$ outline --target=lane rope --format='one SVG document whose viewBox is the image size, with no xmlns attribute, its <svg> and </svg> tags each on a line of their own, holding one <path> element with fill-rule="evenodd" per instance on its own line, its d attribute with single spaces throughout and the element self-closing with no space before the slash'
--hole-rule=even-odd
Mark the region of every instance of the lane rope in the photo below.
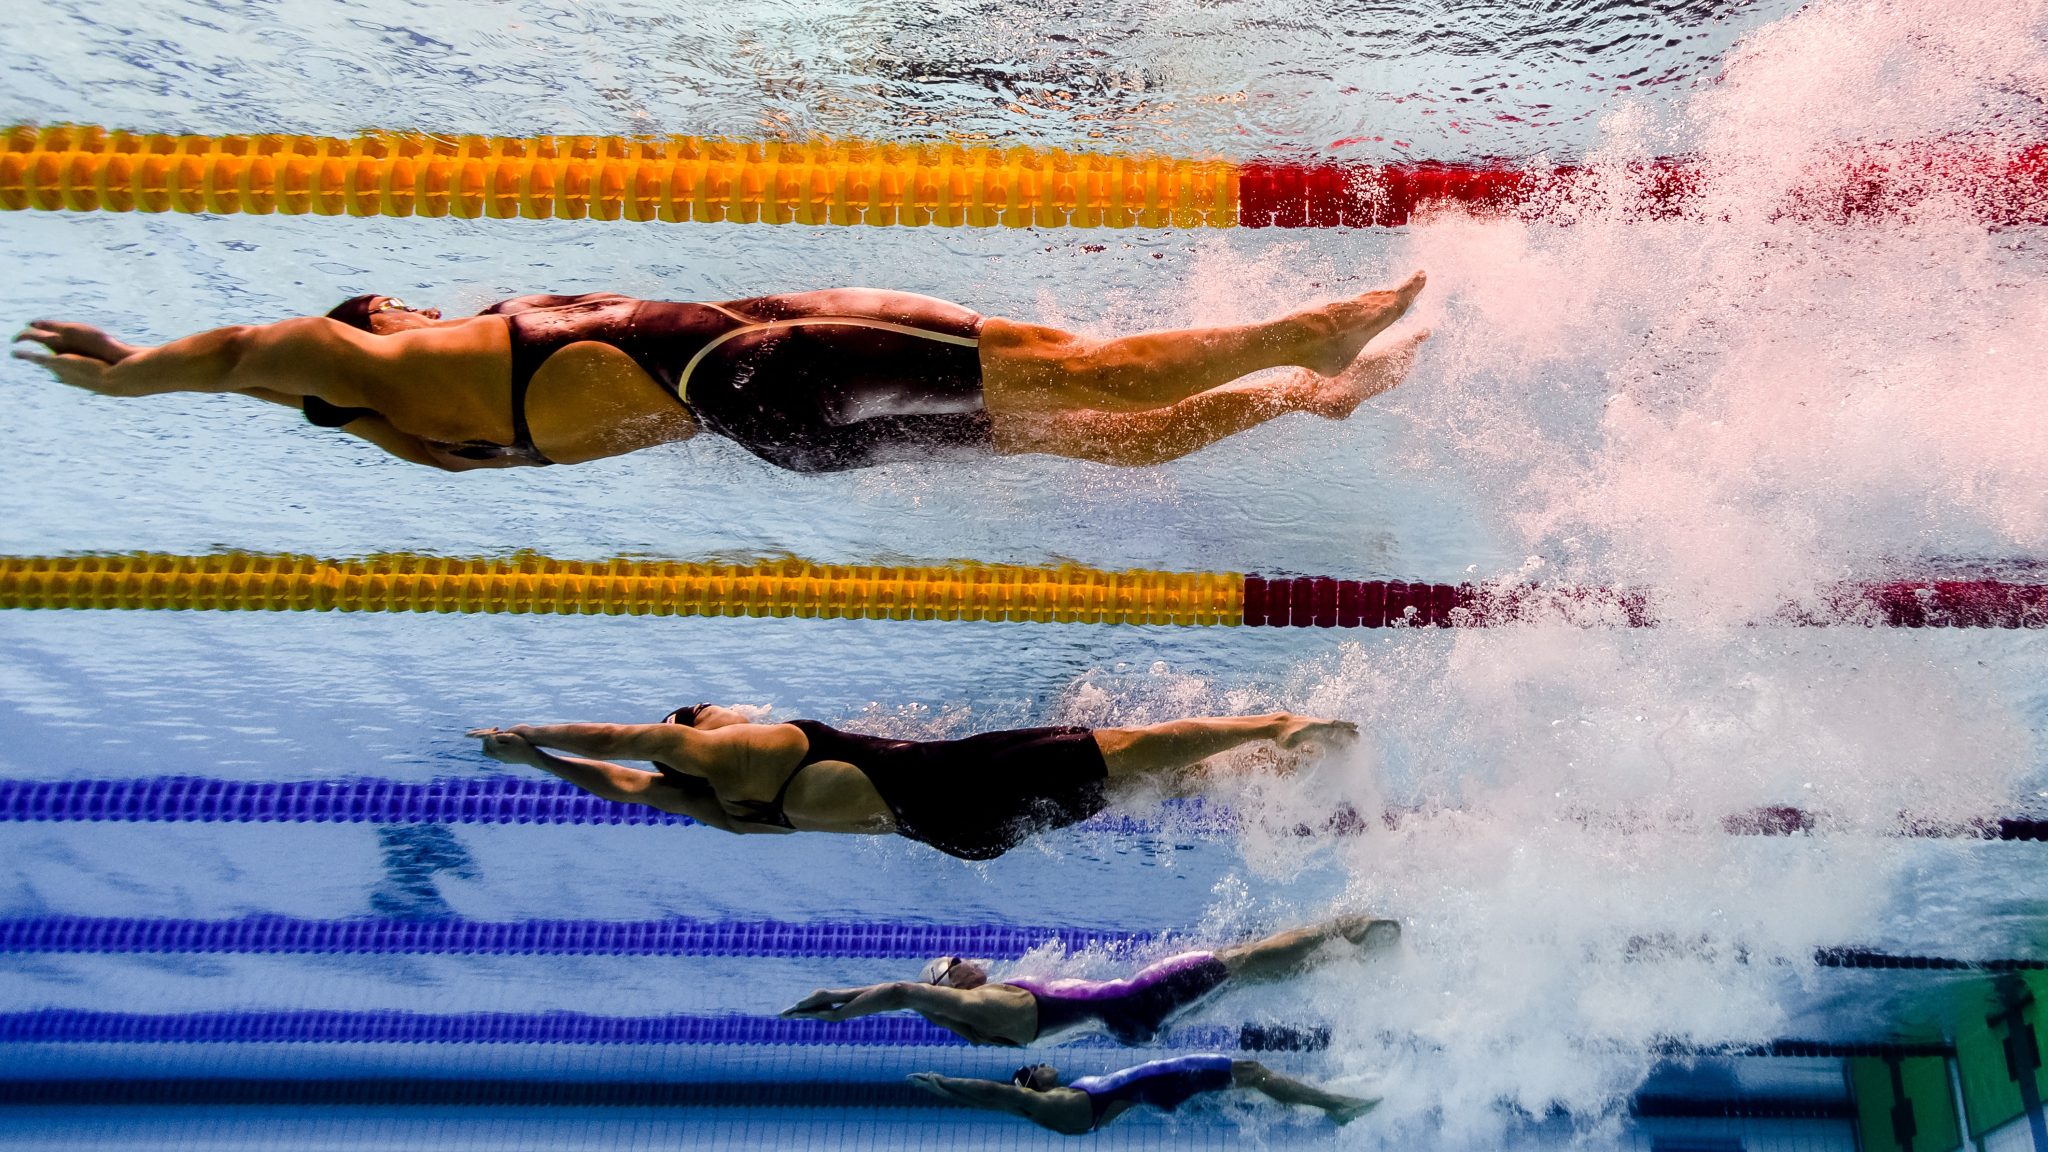
<svg viewBox="0 0 2048 1152">
<path fill-rule="evenodd" d="M 53 1107 L 154 1106 L 405 1107 L 674 1108 L 697 1107 L 860 1109 L 917 1109 L 957 1107 L 931 1093 L 899 1081 L 846 1080 L 740 1081 L 580 1081 L 409 1076 L 348 1078 L 156 1077 L 93 1079 L 0 1079 L 0 1106 Z"/>
<path fill-rule="evenodd" d="M 455 919 L 307 919 L 279 916 L 257 916 L 226 920 L 44 916 L 0 919 L 0 953 L 87 954 L 259 954 L 574 955 L 880 959 L 924 960 L 941 954 L 1012 960 L 1051 942 L 1073 952 L 1093 947 L 1124 948 L 1154 940 L 1153 934 L 1071 928 L 847 922 L 722 921 L 687 918 L 636 921 L 548 920 L 489 922 Z"/>
<path fill-rule="evenodd" d="M 131 779 L 0 780 L 0 822 L 113 822 L 626 825 L 692 826 L 688 817 L 605 800 L 555 779 L 505 776 L 445 777 L 421 783 L 372 778 L 298 781 L 239 781 L 186 775 Z M 1161 802 L 1162 820 L 1145 819 L 1115 811 L 1104 812 L 1075 826 L 1091 834 L 1124 836 L 1168 833 L 1201 836 L 1229 835 L 1242 827 L 1237 814 L 1193 797 Z M 2016 815 L 1959 822 L 1904 818 L 1890 832 L 1907 837 L 2027 841 L 2048 841 L 2048 819 Z M 1708 823 L 1729 835 L 1774 837 L 1828 832 L 1831 823 L 1823 815 L 1784 805 L 1739 812 Z M 1371 831 L 1375 822 L 1348 808 L 1334 813 L 1320 826 L 1294 825 L 1295 835 L 1358 835 Z M 1390 808 L 1381 814 L 1380 826 L 1391 829 L 1429 811 Z M 1575 818 L 1593 818 L 1597 813 L 1568 813 Z"/>
<path fill-rule="evenodd" d="M 495 559 L 393 553 L 339 561 L 301 555 L 228 552 L 203 555 L 153 554 L 0 557 L 0 609 L 222 610 L 766 617 L 1353 628 L 1497 626 L 1542 620 L 1584 626 L 1649 627 L 1657 623 L 1646 595 L 1628 590 L 1297 577 L 965 563 L 933 566 L 827 565 L 794 559 L 754 564 L 715 564 L 629 559 L 568 562 L 526 553 Z M 1863 625 L 1917 628 L 2048 627 L 2048 584 L 1974 578 L 1843 583 L 1828 589 L 1819 605 L 1784 608 L 1769 622 L 1789 626 Z"/>
<path fill-rule="evenodd" d="M 876 1016 L 837 1023 L 744 1015 L 716 1016 L 613 1017 L 570 1012 L 425 1014 L 394 1010 L 227 1011 L 156 1014 L 67 1009 L 0 1013 L 0 1044 L 212 1044 L 325 1043 L 661 1045 L 800 1047 L 968 1047 L 967 1040 L 916 1017 Z M 1759 1044 L 1660 1042 L 1652 1050 L 1669 1057 L 1697 1056 L 1803 1058 L 1948 1055 L 1953 1047 L 1939 1043 L 1781 1039 Z M 1329 1028 L 1249 1025 L 1236 1028 L 1211 1026 L 1176 1029 L 1155 1046 L 1168 1049 L 1314 1052 L 1328 1049 L 1332 1037 Z M 1089 1034 L 1064 1042 L 1059 1048 L 1118 1049 L 1126 1047 L 1106 1036 Z"/>
<path fill-rule="evenodd" d="M 950 955 L 1010 961 L 1051 943 L 1071 953 L 1093 948 L 1120 950 L 1157 941 L 1160 934 L 1074 928 L 863 922 L 720 921 L 681 917 L 644 921 L 574 920 L 477 921 L 453 918 L 408 920 L 369 918 L 319 920 L 269 915 L 220 920 L 52 915 L 0 919 L 0 954 L 212 954 L 283 955 L 320 954 L 547 956 L 587 955 L 799 959 L 922 959 Z M 2048 960 L 2021 958 L 1970 959 L 1891 953 L 1876 949 L 1837 947 L 1814 950 L 1815 966 L 1854 970 L 2011 972 L 2048 970 Z"/>
<path fill-rule="evenodd" d="M 86 125 L 16 126 L 0 134 L 0 209 L 25 210 L 598 220 L 944 227 L 1387 227 L 1404 225 L 1440 205 L 1540 216 L 1587 170 L 1504 162 L 1367 164 L 1317 160 L 1233 161 L 939 142 L 739 141 L 695 137 L 497 136 L 373 132 L 350 138 L 278 134 L 217 136 L 131 132 Z M 1846 223 L 1906 208 L 1931 196 L 1966 205 L 1978 219 L 1996 226 L 2048 223 L 2048 145 L 1990 147 L 1936 142 L 1841 152 L 1817 159 L 1777 213 L 1793 219 Z M 1711 181 L 1699 161 L 1672 156 L 1623 165 L 1615 172 L 1635 184 L 1629 215 L 1652 219 L 1691 214 Z"/>
<path fill-rule="evenodd" d="M 532 1013 L 483 1012 L 436 1014 L 396 1010 L 240 1010 L 163 1014 L 70 1009 L 45 1009 L 0 1014 L 0 1044 L 257 1044 L 280 1043 L 531 1044 L 795 1047 L 968 1047 L 967 1041 L 918 1017 L 890 1015 L 835 1022 L 746 1015 L 605 1016 L 563 1011 Z M 1155 1046 L 1189 1050 L 1320 1051 L 1329 1047 L 1328 1028 L 1246 1024 L 1237 1028 L 1214 1026 L 1177 1029 Z M 1107 1036 L 1082 1035 L 1062 1047 L 1121 1047 Z"/>
</svg>

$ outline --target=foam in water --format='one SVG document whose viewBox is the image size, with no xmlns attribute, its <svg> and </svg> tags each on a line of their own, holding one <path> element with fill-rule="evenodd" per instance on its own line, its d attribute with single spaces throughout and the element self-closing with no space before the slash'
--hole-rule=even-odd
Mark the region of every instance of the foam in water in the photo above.
<svg viewBox="0 0 2048 1152">
<path fill-rule="evenodd" d="M 2005 808 L 2034 757 L 2033 738 L 2000 672 L 1932 635 L 1752 628 L 1787 601 L 1812 601 L 1831 580 L 1926 568 L 1948 557 L 2037 555 L 2048 542 L 2048 423 L 2038 419 L 2048 289 L 2026 231 L 1987 229 L 1961 189 L 1930 177 L 1861 219 L 1801 218 L 1845 191 L 1844 155 L 1896 157 L 1915 141 L 2010 149 L 2042 138 L 2044 4 L 1817 4 L 1753 34 L 1727 58 L 1722 78 L 1669 123 L 1628 107 L 1613 113 L 1583 175 L 1557 188 L 1545 223 L 1449 214 L 1412 229 L 1407 257 L 1433 277 L 1416 319 L 1438 329 L 1419 378 L 1389 401 L 1411 424 L 1409 464 L 1474 477 L 1501 531 L 1532 555 L 1537 578 L 1650 588 L 1664 628 L 1628 634 L 1543 626 L 1370 641 L 1303 669 L 1292 699 L 1365 722 L 1373 737 L 1353 760 L 1241 798 L 1280 818 L 1252 822 L 1245 847 L 1252 870 L 1279 878 L 1334 850 L 1351 877 L 1344 905 L 1387 910 L 1408 922 L 1407 963 L 1319 983 L 1344 1072 L 1384 1072 L 1388 1102 L 1360 1142 L 1419 1135 L 1460 1144 L 1493 1144 L 1513 1118 L 1567 1107 L 1597 1139 L 1656 1061 L 1651 1047 L 1667 1037 L 1702 1044 L 1767 1041 L 1795 1022 L 1813 948 L 1870 938 L 1916 845 L 1884 835 L 1903 813 L 1961 820 Z M 1335 847 L 1284 830 L 1336 790 L 1370 812 L 1380 790 L 1425 812 Z M 1645 160 L 1676 151 L 1699 156 L 1705 176 L 1692 218 L 1643 220 Z M 1769 840 L 1723 835 L 1719 817 L 1758 805 L 1792 805 L 1830 815 L 1821 835 Z"/>
</svg>

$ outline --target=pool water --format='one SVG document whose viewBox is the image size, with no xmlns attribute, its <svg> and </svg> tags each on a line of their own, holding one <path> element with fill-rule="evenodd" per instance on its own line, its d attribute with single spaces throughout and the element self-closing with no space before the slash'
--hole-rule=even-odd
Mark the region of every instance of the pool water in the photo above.
<svg viewBox="0 0 2048 1152">
<path fill-rule="evenodd" d="M 1290 416 L 1159 469 L 1123 470 L 1037 457 L 796 477 L 711 438 L 579 467 L 438 475 L 233 396 L 113 401 L 66 390 L 27 364 L 1 369 L 0 550 L 500 554 L 935 563 L 957 560 L 1459 581 L 1605 582 L 1649 590 L 1665 626 L 1631 633 L 1560 626 L 1365 632 L 805 620 L 13 612 L 0 617 L 0 779 L 429 780 L 520 775 L 477 754 L 466 727 L 538 720 L 645 720 L 703 698 L 912 738 L 1042 723 L 1112 724 L 1284 708 L 1360 721 L 1361 746 L 1287 778 L 1260 769 L 1218 790 L 1234 825 L 1148 801 L 977 866 L 895 839 L 736 840 L 699 828 L 523 824 L 0 822 L 0 920 L 102 918 L 851 924 L 868 933 L 998 925 L 1166 938 L 996 957 L 1013 972 L 1108 976 L 1165 951 L 1367 909 L 1405 921 L 1401 953 L 1222 998 L 1185 1023 L 1191 1043 L 1285 1034 L 1274 1066 L 1386 1097 L 1349 1128 L 1236 1102 L 1125 1120 L 1095 1138 L 1116 1145 L 1847 1147 L 1843 1114 L 1670 1118 L 1646 1100 L 1846 1100 L 1839 1059 L 1713 1056 L 1779 1039 L 1873 1043 L 1942 1034 L 1968 977 L 1820 967 L 1816 949 L 2039 960 L 2048 887 L 2041 844 L 1894 836 L 1900 813 L 1949 822 L 2047 811 L 2048 652 L 2036 632 L 1756 626 L 1840 579 L 2037 565 L 2048 556 L 2048 420 L 2040 419 L 2048 297 L 2037 228 L 1988 229 L 1940 186 L 1903 210 L 1847 225 L 1798 221 L 1778 209 L 1841 153 L 1931 140 L 2017 147 L 2044 139 L 2048 7 L 1996 2 L 1122 6 L 169 2 L 129 11 L 62 1 L 1 13 L 0 108 L 12 123 L 84 122 L 166 131 L 680 132 L 752 138 L 960 139 L 1180 155 L 1506 161 L 1583 169 L 1538 219 L 1443 214 L 1394 230 L 973 230 L 13 213 L 0 220 L 0 316 L 86 319 L 136 341 L 305 314 L 367 290 L 460 311 L 529 290 L 714 300 L 856 283 L 907 289 L 1093 334 L 1252 320 L 1430 271 L 1414 320 L 1435 333 L 1412 379 L 1344 424 Z M 1008 1118 L 919 1105 L 900 1085 L 910 1071 L 1006 1076 L 1018 1054 L 922 1044 L 718 1041 L 696 1023 L 662 1042 L 201 1041 L 0 1038 L 0 1132 L 19 1147 L 1051 1146 L 1060 1139 Z M 0 1027 L 55 1009 L 282 1022 L 294 1013 L 757 1020 L 816 987 L 910 976 L 923 958 L 867 945 L 786 955 L 0 951 Z M 1709 173 L 1699 217 L 1644 221 L 1628 210 L 1643 158 L 1683 154 Z M 1807 836 L 1727 836 L 1720 817 L 1773 804 L 1827 814 Z M 1407 814 L 1357 835 L 1305 834 L 1339 804 Z M 1133 1055 L 1086 1043 L 1049 1054 L 1070 1076 L 1121 1066 Z M 102 1096 L 24 1104 L 23 1082 L 94 1084 Z M 176 1108 L 116 1090 L 149 1081 L 187 1092 Z"/>
</svg>

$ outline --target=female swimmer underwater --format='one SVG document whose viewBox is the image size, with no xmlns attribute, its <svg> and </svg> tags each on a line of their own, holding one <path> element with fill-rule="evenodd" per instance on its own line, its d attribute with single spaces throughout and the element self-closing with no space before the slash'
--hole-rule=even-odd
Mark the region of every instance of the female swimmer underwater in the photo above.
<svg viewBox="0 0 2048 1152">
<path fill-rule="evenodd" d="M 1389 948 L 1401 938 L 1396 921 L 1354 915 L 1213 951 L 1187 952 L 1158 961 L 1125 980 L 1038 979 L 1018 978 L 989 983 L 986 965 L 957 957 L 940 957 L 926 966 L 920 982 L 896 982 L 841 989 L 820 989 L 781 1015 L 837 1022 L 897 1010 L 911 1010 L 974 1044 L 1019 1047 L 1097 1028 L 1125 1046 L 1152 1043 L 1170 1020 L 1226 985 L 1275 982 L 1300 975 L 1321 958 L 1326 946 L 1341 938 L 1364 952 Z"/>
<path fill-rule="evenodd" d="M 1278 713 L 1264 716 L 1189 719 L 1133 728 L 1039 728 L 992 732 L 947 741 L 902 741 L 844 732 L 817 722 L 755 723 L 735 710 L 702 704 L 676 710 L 658 724 L 568 724 L 476 729 L 486 755 L 502 762 L 535 766 L 604 799 L 680 814 L 733 833 L 823 832 L 901 835 L 965 860 L 993 860 L 1041 830 L 1079 823 L 1107 806 L 1115 789 L 1147 781 L 1186 786 L 1202 760 L 1252 741 L 1269 740 L 1286 749 L 1345 742 L 1356 735 L 1355 724 Z M 611 757 L 652 762 L 654 772 L 583 757 Z"/>
<path fill-rule="evenodd" d="M 1019 1068 L 1009 1083 L 928 1073 L 912 1074 L 910 1081 L 935 1094 L 972 1107 L 1013 1113 L 1061 1134 L 1079 1135 L 1101 1128 L 1134 1107 L 1147 1106 L 1171 1112 L 1195 1096 L 1238 1088 L 1254 1090 L 1277 1102 L 1319 1108 L 1334 1124 L 1345 1125 L 1377 1106 L 1377 1098 L 1344 1096 L 1279 1073 L 1258 1062 L 1216 1054 L 1198 1054 L 1149 1062 L 1101 1076 L 1081 1077 L 1062 1087 L 1057 1070 L 1046 1063 Z"/>
<path fill-rule="evenodd" d="M 1424 332 L 1368 352 L 1365 345 L 1404 314 L 1425 283 L 1419 272 L 1403 284 L 1264 323 L 1097 340 L 1042 326 L 979 315 L 958 305 L 910 293 L 852 288 L 703 304 L 644 301 L 612 293 L 518 297 L 458 320 L 378 294 L 355 297 L 322 316 L 216 329 L 153 348 L 130 346 L 87 324 L 37 320 L 17 337 L 48 349 L 15 351 L 74 386 L 121 398 L 176 392 L 236 392 L 300 409 L 311 424 L 345 430 L 404 460 L 447 470 L 586 462 L 716 432 L 777 466 L 800 472 L 836 471 L 904 460 L 950 460 L 1039 452 L 1132 467 L 1170 460 L 1292 411 L 1339 419 L 1404 378 Z M 1276 382 L 1231 384 L 1240 377 L 1285 365 L 1304 369 Z"/>
</svg>

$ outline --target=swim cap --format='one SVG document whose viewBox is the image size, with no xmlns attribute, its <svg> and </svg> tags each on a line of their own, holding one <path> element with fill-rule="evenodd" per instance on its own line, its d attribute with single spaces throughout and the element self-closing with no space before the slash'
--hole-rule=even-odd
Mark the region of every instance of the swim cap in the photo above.
<svg viewBox="0 0 2048 1152">
<path fill-rule="evenodd" d="M 327 312 L 325 317 L 338 321 L 366 332 L 372 332 L 370 321 L 373 303 L 385 295 L 380 293 L 367 293 L 350 298 Z"/>
<path fill-rule="evenodd" d="M 952 970 L 962 961 L 957 957 L 940 957 L 932 960 L 923 969 L 919 977 L 922 983 L 933 985 L 944 985 Z"/>
</svg>

